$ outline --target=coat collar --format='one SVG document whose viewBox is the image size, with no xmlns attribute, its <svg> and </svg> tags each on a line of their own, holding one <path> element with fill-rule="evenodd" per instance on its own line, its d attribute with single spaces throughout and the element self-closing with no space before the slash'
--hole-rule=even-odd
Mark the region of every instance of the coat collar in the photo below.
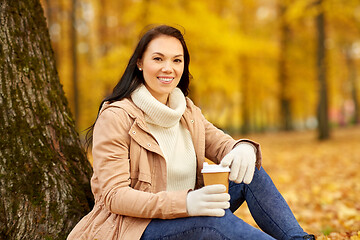
<svg viewBox="0 0 360 240">
<path fill-rule="evenodd" d="M 134 121 L 132 125 L 130 126 L 128 134 L 134 140 L 141 146 L 149 151 L 154 152 L 158 154 L 163 157 L 164 156 L 156 140 L 148 128 L 145 122 L 144 112 L 138 108 L 133 102 L 130 98 L 124 98 L 124 99 L 110 103 L 109 102 L 105 102 L 102 107 L 99 114 L 106 109 L 111 108 L 120 108 L 124 110 Z"/>
</svg>

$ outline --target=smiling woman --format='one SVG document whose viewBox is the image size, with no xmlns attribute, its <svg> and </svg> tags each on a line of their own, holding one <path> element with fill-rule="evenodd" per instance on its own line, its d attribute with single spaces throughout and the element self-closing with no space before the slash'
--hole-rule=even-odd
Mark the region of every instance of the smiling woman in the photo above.
<svg viewBox="0 0 360 240">
<path fill-rule="evenodd" d="M 164 104 L 166 104 L 169 95 L 178 84 L 183 73 L 184 67 L 184 59 L 183 48 L 180 41 L 174 37 L 163 35 L 165 36 L 160 36 L 151 41 L 148 46 L 141 59 L 139 59 L 138 64 L 139 70 L 144 72 L 143 73 L 146 88 L 157 100 Z"/>
<path fill-rule="evenodd" d="M 93 161 L 94 172 L 91 183 L 96 203 L 92 211 L 81 220 L 69 235 L 68 239 L 208 239 L 313 239 L 313 235 L 307 235 L 299 225 L 288 206 L 261 165 L 261 153 L 259 144 L 247 139 L 236 140 L 215 127 L 205 119 L 198 107 L 187 97 L 190 76 L 189 69 L 190 58 L 183 36 L 179 30 L 170 26 L 162 25 L 150 30 L 141 38 L 122 77 L 111 95 L 102 102 L 97 119 L 93 127 Z M 224 185 L 218 184 L 205 186 L 201 171 L 206 156 L 213 162 L 230 168 L 229 181 L 229 193 Z M 245 200 L 262 231 L 251 226 L 232 214 Z"/>
</svg>

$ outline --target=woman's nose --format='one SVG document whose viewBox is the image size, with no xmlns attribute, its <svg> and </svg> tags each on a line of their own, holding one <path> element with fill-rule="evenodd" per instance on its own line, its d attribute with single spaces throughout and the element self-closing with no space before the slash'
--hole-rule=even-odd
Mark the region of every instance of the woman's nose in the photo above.
<svg viewBox="0 0 360 240">
<path fill-rule="evenodd" d="M 166 61 L 166 63 L 165 61 L 162 69 L 163 72 L 171 72 L 172 71 L 172 67 L 170 62 Z"/>
</svg>

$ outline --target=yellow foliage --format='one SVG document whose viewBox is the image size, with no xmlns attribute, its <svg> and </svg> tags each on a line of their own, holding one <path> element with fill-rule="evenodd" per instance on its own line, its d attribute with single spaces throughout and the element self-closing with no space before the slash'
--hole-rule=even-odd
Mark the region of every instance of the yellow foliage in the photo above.
<svg viewBox="0 0 360 240">
<path fill-rule="evenodd" d="M 307 232 L 317 235 L 317 239 L 360 239 L 360 184 L 360 164 L 359 160 L 360 150 L 358 145 L 360 141 L 360 127 L 336 130 L 332 140 L 322 143 L 316 141 L 314 132 L 270 134 L 262 135 L 252 135 L 248 137 L 261 143 L 263 155 L 263 166 L 272 178 L 274 182 L 290 206 L 303 229 Z M 256 226 L 245 206 L 242 206 L 236 214 L 247 222 Z"/>
<path fill-rule="evenodd" d="M 327 21 L 327 61 L 330 109 L 337 114 L 332 120 L 334 123 L 347 102 L 351 101 L 351 90 L 357 86 L 349 86 L 349 67 L 344 56 L 344 49 L 352 47 L 357 52 L 360 23 L 359 4 L 357 0 L 325 0 L 321 8 L 315 8 L 312 0 L 257 1 L 207 0 L 190 1 L 186 0 L 127 0 L 119 1 L 79 0 L 77 12 L 78 46 L 70 45 L 70 19 L 66 17 L 70 14 L 71 8 L 68 2 L 52 1 L 43 1 L 45 8 L 49 3 L 53 13 L 50 29 L 57 58 L 60 78 L 69 101 L 73 106 L 72 67 L 70 50 L 74 47 L 78 49 L 78 71 L 80 86 L 80 109 L 79 130 L 83 130 L 91 124 L 95 119 L 99 102 L 109 93 L 118 81 L 142 31 L 149 24 L 168 24 L 179 28 L 184 32 L 191 56 L 190 70 L 194 78 L 191 84 L 190 96 L 201 108 L 210 121 L 223 129 L 239 129 L 243 122 L 242 111 L 248 107 L 250 120 L 253 129 L 267 128 L 274 129 L 280 127 L 279 111 L 280 113 L 279 97 L 282 84 L 279 79 L 279 57 L 283 50 L 280 43 L 280 20 L 279 7 L 280 3 L 286 7 L 284 18 L 289 30 L 289 37 L 285 54 L 286 73 L 289 84 L 285 89 L 285 94 L 291 103 L 292 117 L 297 128 L 303 129 L 308 127 L 307 121 L 315 118 L 318 98 L 318 89 L 316 65 L 316 27 L 314 19 L 319 10 L 324 9 Z M 355 56 L 355 68 L 358 64 L 359 56 Z"/>
</svg>

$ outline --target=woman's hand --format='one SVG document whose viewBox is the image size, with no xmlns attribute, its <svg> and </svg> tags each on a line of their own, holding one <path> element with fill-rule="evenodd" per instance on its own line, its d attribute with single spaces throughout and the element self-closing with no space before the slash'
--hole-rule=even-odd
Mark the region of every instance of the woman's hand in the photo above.
<svg viewBox="0 0 360 240">
<path fill-rule="evenodd" d="M 230 171 L 229 180 L 236 182 L 234 183 L 239 183 L 243 182 L 246 184 L 250 184 L 253 178 L 254 173 L 255 169 L 256 156 L 255 152 L 255 148 L 249 144 L 245 143 L 240 143 L 223 158 L 220 164 L 223 166 L 230 166 Z"/>
<path fill-rule="evenodd" d="M 219 184 L 213 185 L 206 186 L 200 189 L 189 192 L 187 196 L 187 211 L 190 216 L 212 216 L 221 217 L 225 215 L 225 210 L 223 209 L 228 209 L 230 206 L 229 199 L 230 201 L 230 195 L 224 191 L 226 191 L 226 186 Z"/>
</svg>

